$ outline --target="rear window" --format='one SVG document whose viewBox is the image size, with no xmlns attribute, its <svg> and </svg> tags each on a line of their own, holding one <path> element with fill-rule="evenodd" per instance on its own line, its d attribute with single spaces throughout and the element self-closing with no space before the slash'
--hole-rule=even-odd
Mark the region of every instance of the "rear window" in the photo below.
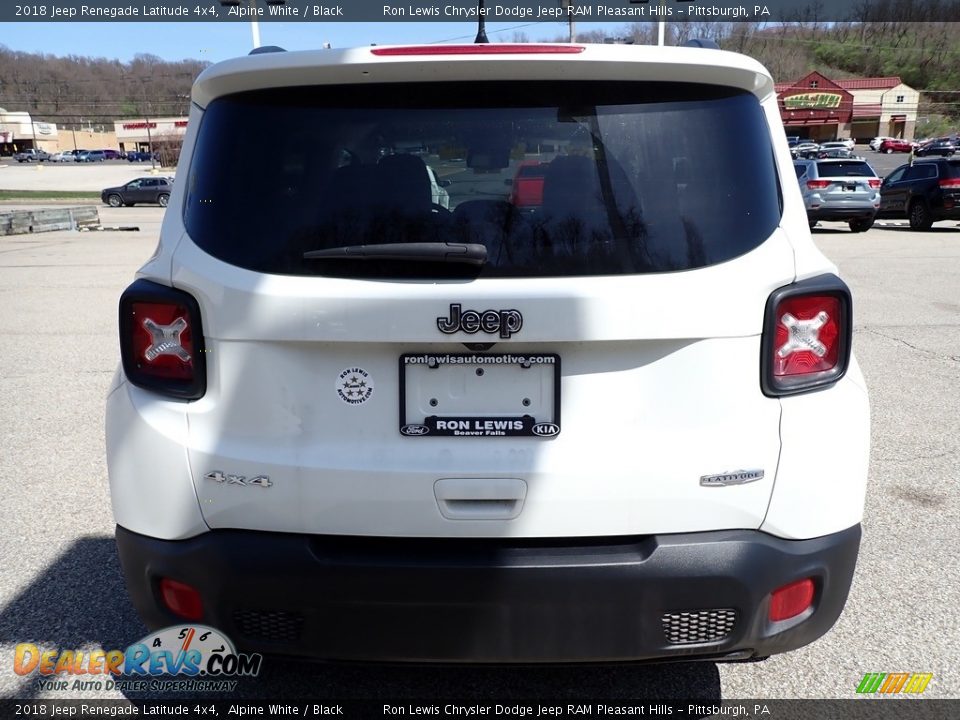
<svg viewBox="0 0 960 720">
<path fill-rule="evenodd" d="M 943 164 L 943 174 L 949 178 L 960 178 L 960 161 L 950 161 Z"/>
<path fill-rule="evenodd" d="M 766 122 L 757 99 L 749 93 L 715 86 L 671 83 L 471 82 L 282 88 L 237 94 L 214 100 L 204 114 L 188 176 L 184 221 L 192 240 L 214 257 L 242 267 L 268 273 L 373 278 L 516 277 L 633 274 L 691 269 L 729 260 L 762 244 L 780 221 L 780 194 Z M 435 262 L 405 251 L 403 258 L 303 258 L 307 252 L 415 243 L 453 243 L 486 248 L 483 264 Z M 522 208 L 510 203 L 516 178 L 543 174 L 542 192 L 526 192 Z"/>
<path fill-rule="evenodd" d="M 851 161 L 847 162 L 833 162 L 827 163 L 823 162 L 817 163 L 818 176 L 822 177 L 845 177 L 849 176 L 864 177 L 876 177 L 875 173 L 868 163 L 861 161 Z"/>
</svg>

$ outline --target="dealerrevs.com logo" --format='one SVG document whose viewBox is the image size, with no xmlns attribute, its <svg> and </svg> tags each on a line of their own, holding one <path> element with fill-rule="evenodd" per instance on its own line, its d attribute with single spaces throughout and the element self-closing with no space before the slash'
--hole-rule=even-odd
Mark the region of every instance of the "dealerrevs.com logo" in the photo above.
<svg viewBox="0 0 960 720">
<path fill-rule="evenodd" d="M 856 692 L 860 694 L 920 694 L 924 692 L 933 677 L 933 673 L 866 673 L 857 687 Z"/>
<path fill-rule="evenodd" d="M 60 691 L 95 690 L 176 691 L 234 691 L 238 677 L 254 677 L 260 674 L 262 655 L 237 653 L 231 641 L 221 632 L 211 627 L 200 625 L 172 626 L 150 634 L 123 650 L 100 650 L 90 651 L 51 649 L 45 650 L 32 643 L 20 643 L 14 649 L 14 672 L 21 676 L 37 675 L 38 689 Z"/>
</svg>

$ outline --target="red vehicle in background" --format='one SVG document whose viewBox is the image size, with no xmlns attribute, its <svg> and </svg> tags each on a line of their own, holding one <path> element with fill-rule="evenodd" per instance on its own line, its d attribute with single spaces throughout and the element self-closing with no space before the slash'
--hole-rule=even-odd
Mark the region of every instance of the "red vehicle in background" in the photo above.
<svg viewBox="0 0 960 720">
<path fill-rule="evenodd" d="M 543 197 L 544 178 L 548 164 L 533 160 L 521 161 L 513 181 L 507 181 L 512 187 L 510 198 L 510 202 L 519 209 L 529 209 L 538 208 L 542 205 Z"/>
<path fill-rule="evenodd" d="M 889 154 L 896 152 L 911 152 L 914 148 L 914 144 L 909 141 L 898 139 L 886 139 L 879 144 L 878 152 Z"/>
</svg>

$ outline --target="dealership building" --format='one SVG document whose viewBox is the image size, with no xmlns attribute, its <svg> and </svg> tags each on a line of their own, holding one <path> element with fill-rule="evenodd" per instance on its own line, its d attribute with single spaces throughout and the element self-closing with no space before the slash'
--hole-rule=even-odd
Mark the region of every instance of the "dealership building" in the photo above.
<svg viewBox="0 0 960 720">
<path fill-rule="evenodd" d="M 831 79 L 815 71 L 794 82 L 777 83 L 776 88 L 782 121 L 787 135 L 795 135 L 816 141 L 840 138 L 852 138 L 859 142 L 866 142 L 876 136 L 888 136 L 910 140 L 914 138 L 920 93 L 902 82 L 898 77 L 841 79 Z"/>
</svg>

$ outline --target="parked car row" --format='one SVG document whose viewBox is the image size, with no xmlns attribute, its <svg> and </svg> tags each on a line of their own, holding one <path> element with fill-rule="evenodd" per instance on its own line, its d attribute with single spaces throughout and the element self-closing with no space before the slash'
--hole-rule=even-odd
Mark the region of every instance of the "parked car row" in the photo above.
<svg viewBox="0 0 960 720">
<path fill-rule="evenodd" d="M 125 152 L 112 149 L 92 150 L 78 149 L 58 152 L 53 154 L 37 149 L 28 149 L 13 155 L 13 159 L 20 163 L 42 162 L 46 161 L 58 163 L 65 162 L 101 162 L 107 160 L 126 159 L 131 162 L 148 162 L 152 159 L 159 160 L 159 153 L 154 153 L 137 151 Z"/>
<path fill-rule="evenodd" d="M 826 152 L 836 150 L 844 150 L 852 153 L 855 147 L 855 142 L 851 138 L 826 141 L 819 143 L 793 136 L 788 136 L 788 144 L 794 159 L 810 159 L 817 158 L 821 152 Z"/>
<path fill-rule="evenodd" d="M 879 178 L 871 166 L 862 159 L 836 160 L 796 160 L 794 164 L 811 229 L 821 220 L 847 221 L 852 232 L 862 232 L 870 228 L 876 218 L 907 219 L 912 230 L 928 231 L 934 222 L 945 220 L 960 220 L 960 159 L 942 157 L 917 160 L 899 167 L 883 179 Z"/>
</svg>

